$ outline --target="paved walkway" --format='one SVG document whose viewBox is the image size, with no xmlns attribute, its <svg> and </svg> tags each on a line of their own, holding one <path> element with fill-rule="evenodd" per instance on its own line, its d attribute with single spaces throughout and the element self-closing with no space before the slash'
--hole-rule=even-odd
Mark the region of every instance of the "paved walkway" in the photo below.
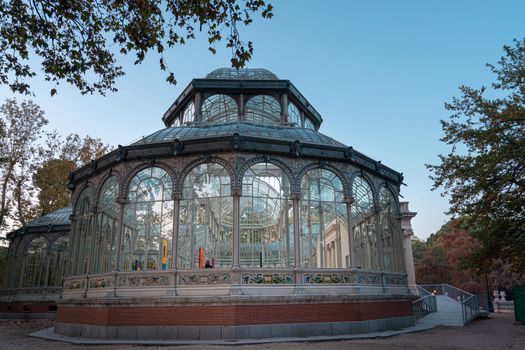
<svg viewBox="0 0 525 350">
<path fill-rule="evenodd" d="M 79 345 L 63 342 L 50 341 L 28 336 L 29 333 L 51 327 L 55 324 L 51 321 L 0 321 L 0 350 L 165 350 L 312 350 L 445 350 L 493 350 L 497 349 L 522 350 L 525 343 L 525 326 L 514 322 L 514 314 L 490 314 L 488 318 L 478 319 L 462 327 L 437 327 L 421 332 L 408 333 L 386 338 L 360 339 L 330 341 L 324 342 L 293 342 L 269 344 L 235 345 L 179 345 L 175 346 L 107 345 Z"/>
<path fill-rule="evenodd" d="M 447 296 L 441 295 L 436 295 L 437 309 L 438 311 L 427 315 L 416 322 L 416 325 L 423 326 L 463 326 L 462 308 L 459 302 Z"/>
</svg>

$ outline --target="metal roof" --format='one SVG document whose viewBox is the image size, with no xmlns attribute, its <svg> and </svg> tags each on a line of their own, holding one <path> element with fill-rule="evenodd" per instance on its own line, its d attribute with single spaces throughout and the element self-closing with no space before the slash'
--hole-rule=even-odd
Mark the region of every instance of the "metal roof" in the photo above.
<svg viewBox="0 0 525 350">
<path fill-rule="evenodd" d="M 165 128 L 144 137 L 132 144 L 139 145 L 160 142 L 172 141 L 176 139 L 180 141 L 228 136 L 236 134 L 240 136 L 247 136 L 278 140 L 299 141 L 302 143 L 328 145 L 342 147 L 346 147 L 345 145 L 321 133 L 311 129 L 280 125 L 264 125 L 247 122 L 231 122 L 229 123 L 192 125 L 188 126 Z"/>
<path fill-rule="evenodd" d="M 71 223 L 70 218 L 71 213 L 72 214 L 72 207 L 66 207 L 47 214 L 43 216 L 39 217 L 25 225 L 28 227 L 45 226 L 50 225 L 65 225 Z"/>
</svg>

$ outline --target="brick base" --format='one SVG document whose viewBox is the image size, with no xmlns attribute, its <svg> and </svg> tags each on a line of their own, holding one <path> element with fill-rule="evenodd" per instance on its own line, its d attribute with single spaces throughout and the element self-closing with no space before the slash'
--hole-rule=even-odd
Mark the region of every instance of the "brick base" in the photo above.
<svg viewBox="0 0 525 350">
<path fill-rule="evenodd" d="M 145 307 L 139 306 L 121 306 L 97 307 L 59 306 L 57 314 L 57 322 L 111 326 L 155 326 L 159 325 L 174 326 L 224 326 L 247 325 L 325 322 L 334 322 L 357 321 L 407 316 L 412 315 L 412 306 L 410 300 L 400 300 L 398 301 L 357 302 L 350 303 L 290 304 L 226 305 L 222 306 L 206 305 Z"/>
</svg>

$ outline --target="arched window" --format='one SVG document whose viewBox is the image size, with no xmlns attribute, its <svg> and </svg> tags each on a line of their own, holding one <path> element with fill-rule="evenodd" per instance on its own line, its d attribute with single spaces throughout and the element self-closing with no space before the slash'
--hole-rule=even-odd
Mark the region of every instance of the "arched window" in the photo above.
<svg viewBox="0 0 525 350">
<path fill-rule="evenodd" d="M 238 108 L 237 104 L 230 96 L 219 94 L 206 98 L 202 105 L 202 121 L 210 123 L 221 123 L 234 121 L 238 121 Z"/>
<path fill-rule="evenodd" d="M 116 201 L 119 189 L 118 181 L 116 176 L 111 176 L 106 180 L 102 186 L 98 200 L 98 207 L 96 223 L 96 229 L 97 233 L 96 244 L 97 249 L 94 249 L 93 256 L 93 261 L 91 267 L 92 272 L 99 273 L 111 271 L 115 266 L 116 253 L 115 248 L 116 235 L 118 226 L 119 210 Z"/>
<path fill-rule="evenodd" d="M 280 122 L 281 114 L 281 108 L 280 104 L 278 100 L 272 96 L 264 95 L 253 96 L 246 104 L 245 115 L 245 120 L 248 121 L 260 124 L 274 124 Z"/>
<path fill-rule="evenodd" d="M 180 203 L 178 238 L 177 246 L 178 252 L 177 268 L 182 269 L 193 269 L 204 268 L 207 261 L 209 265 L 218 268 L 232 267 L 232 243 L 233 205 L 231 194 L 230 176 L 226 169 L 217 163 L 207 163 L 196 166 L 186 176 L 183 183 L 183 191 Z"/>
<path fill-rule="evenodd" d="M 28 247 L 25 259 L 25 267 L 23 279 L 23 286 L 27 287 L 46 286 L 47 282 L 46 277 L 48 266 L 47 248 L 48 244 L 47 240 L 43 237 L 37 237 L 32 239 Z"/>
<path fill-rule="evenodd" d="M 315 126 L 314 125 L 311 121 L 311 120 L 305 117 L 304 120 L 304 128 L 315 130 Z"/>
<path fill-rule="evenodd" d="M 243 179 L 242 197 L 240 199 L 240 265 L 247 267 L 286 267 L 293 266 L 293 218 L 292 201 L 290 201 L 290 186 L 288 177 L 282 169 L 272 164 L 266 163 L 260 163 L 250 167 L 245 173 Z"/>
<path fill-rule="evenodd" d="M 193 102 L 190 102 L 185 109 L 183 115 L 183 124 L 189 123 L 194 121 L 195 115 L 195 106 Z"/>
<path fill-rule="evenodd" d="M 91 252 L 92 237 L 91 222 L 91 215 L 90 210 L 93 196 L 90 188 L 86 188 L 81 193 L 76 203 L 74 220 L 74 224 L 69 261 L 70 261 L 69 270 L 71 275 L 82 275 L 87 273 L 87 265 L 88 257 Z"/>
<path fill-rule="evenodd" d="M 47 283 L 48 286 L 61 286 L 62 280 L 65 270 L 67 258 L 67 250 L 69 238 L 67 235 L 58 238 L 54 243 L 50 251 L 49 264 L 49 275 Z"/>
<path fill-rule="evenodd" d="M 162 270 L 170 268 L 173 225 L 173 203 L 172 196 L 173 188 L 172 179 L 166 171 L 158 167 L 151 167 L 140 171 L 133 177 L 129 185 L 123 225 L 123 249 L 122 270 L 129 271 Z"/>
<path fill-rule="evenodd" d="M 381 210 L 379 216 L 381 231 L 381 238 L 383 261 L 383 268 L 387 271 L 393 271 L 402 272 L 403 268 L 401 260 L 403 252 L 401 237 L 401 230 L 398 216 L 397 215 L 396 202 L 391 191 L 385 187 L 382 187 L 379 193 L 379 199 Z"/>
<path fill-rule="evenodd" d="M 350 257 L 347 222 L 347 212 L 346 205 L 343 200 L 343 187 L 341 181 L 333 172 L 323 169 L 314 169 L 307 172 L 301 182 L 300 230 L 302 266 L 306 268 L 340 268 L 348 266 Z"/>
<path fill-rule="evenodd" d="M 4 288 L 15 288 L 19 287 L 20 274 L 21 262 L 21 258 L 23 254 L 20 247 L 21 245 L 21 239 L 22 238 L 18 237 L 11 240 L 10 241 L 7 258 L 7 262 L 5 272 L 5 276 Z"/>
<path fill-rule="evenodd" d="M 294 123 L 299 127 L 301 127 L 301 117 L 299 109 L 293 103 L 289 102 L 288 105 L 288 122 L 290 123 Z"/>
<path fill-rule="evenodd" d="M 354 240 L 355 260 L 357 267 L 365 269 L 379 269 L 379 251 L 376 226 L 376 218 L 374 214 L 374 205 L 372 188 L 368 182 L 362 177 L 358 176 L 354 180 L 352 187 L 354 200 L 351 207 Z"/>
</svg>

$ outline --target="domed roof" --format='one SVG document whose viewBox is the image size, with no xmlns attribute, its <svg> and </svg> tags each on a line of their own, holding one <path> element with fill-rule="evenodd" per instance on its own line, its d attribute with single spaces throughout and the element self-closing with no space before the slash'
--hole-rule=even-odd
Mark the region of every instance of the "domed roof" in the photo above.
<svg viewBox="0 0 525 350">
<path fill-rule="evenodd" d="M 206 79 L 214 79 L 237 80 L 278 80 L 278 77 L 273 73 L 265 69 L 257 68 L 242 69 L 228 68 L 219 68 L 209 73 L 206 77 Z"/>
<path fill-rule="evenodd" d="M 263 125 L 246 122 L 232 122 L 221 124 L 207 124 L 165 128 L 144 137 L 132 144 L 136 145 L 160 142 L 172 141 L 176 139 L 180 141 L 231 136 L 235 134 L 242 136 L 294 142 L 299 141 L 302 143 L 311 144 L 328 145 L 342 147 L 346 147 L 345 145 L 321 133 L 311 129 L 293 127 L 276 125 Z"/>
</svg>

